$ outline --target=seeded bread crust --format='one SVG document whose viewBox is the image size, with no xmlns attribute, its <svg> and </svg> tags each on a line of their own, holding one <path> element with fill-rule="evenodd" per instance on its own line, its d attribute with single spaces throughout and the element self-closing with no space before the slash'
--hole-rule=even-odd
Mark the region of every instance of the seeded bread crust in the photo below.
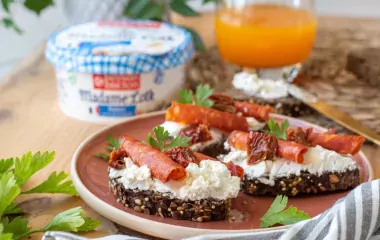
<svg viewBox="0 0 380 240">
<path fill-rule="evenodd" d="M 352 189 L 360 184 L 360 174 L 358 168 L 354 170 L 343 172 L 326 172 L 319 176 L 305 172 L 301 172 L 300 176 L 292 175 L 285 177 L 275 179 L 275 184 L 272 186 L 260 182 L 257 178 L 249 179 L 245 178 L 241 185 L 241 191 L 247 194 L 256 196 L 265 195 L 285 195 L 289 196 L 317 194 L 333 192 Z"/>
<path fill-rule="evenodd" d="M 204 199 L 197 201 L 183 200 L 171 197 L 170 194 L 157 192 L 149 190 L 147 191 L 143 191 L 136 189 L 127 189 L 115 179 L 110 178 L 109 181 L 110 188 L 119 203 L 120 202 L 127 208 L 132 208 L 135 212 L 144 213 L 150 215 L 155 215 L 166 218 L 172 218 L 176 220 L 186 220 L 200 222 L 218 221 L 227 219 L 231 205 L 231 200 L 229 199 L 224 200 L 212 199 Z"/>
</svg>

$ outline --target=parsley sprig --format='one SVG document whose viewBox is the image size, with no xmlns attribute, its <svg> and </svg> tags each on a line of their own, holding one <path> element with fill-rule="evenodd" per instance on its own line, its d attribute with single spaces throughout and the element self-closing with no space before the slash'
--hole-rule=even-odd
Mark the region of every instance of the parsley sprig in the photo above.
<svg viewBox="0 0 380 240">
<path fill-rule="evenodd" d="M 212 107 L 214 103 L 215 102 L 209 99 L 208 99 L 214 92 L 215 91 L 208 86 L 210 85 L 198 85 L 194 96 L 193 91 L 189 90 L 180 90 L 179 94 L 179 98 L 178 102 L 180 103 L 187 104 L 193 104 L 205 107 Z"/>
<path fill-rule="evenodd" d="M 265 214 L 261 219 L 260 227 L 263 228 L 270 227 L 276 224 L 286 225 L 293 224 L 305 220 L 310 219 L 310 216 L 306 213 L 290 205 L 285 211 L 288 201 L 288 197 L 286 196 L 278 195 L 268 210 Z"/>
<path fill-rule="evenodd" d="M 34 174 L 45 167 L 53 161 L 55 156 L 55 152 L 46 152 L 42 153 L 38 152 L 35 155 L 29 152 L 18 158 L 0 159 L 0 239 L 18 239 L 29 236 L 34 233 L 50 231 L 52 230 L 59 231 L 69 231 L 74 232 L 85 231 L 89 231 L 93 230 L 100 225 L 100 222 L 84 216 L 84 211 L 79 207 L 67 210 L 54 217 L 51 222 L 41 229 L 32 230 L 29 226 L 29 221 L 21 216 L 11 217 L 11 215 L 19 215 L 23 213 L 21 208 L 15 203 L 20 195 L 36 193 L 60 193 L 72 195 L 78 195 L 74 187 L 71 180 L 67 180 L 68 174 L 62 171 L 58 173 L 54 172 L 49 175 L 47 179 L 40 184 L 28 190 L 20 191 L 25 188 L 23 186 Z"/>
<path fill-rule="evenodd" d="M 102 152 L 101 152 L 95 155 L 98 157 L 108 161 L 109 157 L 109 153 L 112 152 L 115 149 L 119 149 L 122 142 L 123 141 L 119 138 L 116 138 L 111 135 L 108 135 L 107 138 L 108 144 L 106 148 L 106 149 L 108 152 L 108 153 Z"/>
<path fill-rule="evenodd" d="M 191 139 L 190 137 L 178 137 L 180 136 L 175 137 L 172 141 L 168 142 L 169 134 L 169 132 L 165 130 L 163 126 L 157 126 L 157 127 L 153 129 L 153 130 L 155 137 L 155 139 L 149 132 L 148 137 L 148 144 L 159 149 L 162 153 L 170 149 L 181 146 L 187 146 Z"/>
<path fill-rule="evenodd" d="M 269 130 L 264 130 L 265 133 L 272 135 L 280 139 L 282 139 L 286 140 L 286 131 L 289 127 L 290 126 L 288 121 L 286 120 L 283 121 L 281 125 L 281 129 L 280 126 L 274 121 L 275 120 L 271 118 L 268 122 L 268 126 Z"/>
</svg>

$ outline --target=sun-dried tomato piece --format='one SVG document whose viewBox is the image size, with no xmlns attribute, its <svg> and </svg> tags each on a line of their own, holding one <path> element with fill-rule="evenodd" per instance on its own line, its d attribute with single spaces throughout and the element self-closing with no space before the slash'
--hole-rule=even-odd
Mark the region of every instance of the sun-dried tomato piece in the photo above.
<svg viewBox="0 0 380 240">
<path fill-rule="evenodd" d="M 247 157 L 248 155 L 248 165 L 250 165 L 266 160 L 272 160 L 275 158 L 278 146 L 278 144 L 277 139 L 273 136 L 260 132 L 250 132 L 248 142 Z"/>
<path fill-rule="evenodd" d="M 229 95 L 220 93 L 214 93 L 208 98 L 213 101 L 214 101 L 212 108 L 220 111 L 227 112 L 233 114 L 235 114 L 235 106 L 234 101 Z"/>
<path fill-rule="evenodd" d="M 114 149 L 110 154 L 109 162 L 108 163 L 109 167 L 117 169 L 123 169 L 126 167 L 125 164 L 124 158 L 127 157 L 128 157 L 128 155 L 126 151 L 122 149 Z"/>
<path fill-rule="evenodd" d="M 306 146 L 312 146 L 312 145 L 308 140 L 308 135 L 314 130 L 311 128 L 303 129 L 299 127 L 293 127 L 295 128 L 290 128 L 286 130 L 286 140 L 289 141 L 295 142 Z"/>
<path fill-rule="evenodd" d="M 186 168 L 189 164 L 190 163 L 194 163 L 199 164 L 199 161 L 195 155 L 190 148 L 186 147 L 176 147 L 165 151 L 165 154 L 169 156 L 172 160 L 179 164 L 183 167 Z"/>
<path fill-rule="evenodd" d="M 200 142 L 208 141 L 213 139 L 213 138 L 209 129 L 207 125 L 199 124 L 200 125 L 192 124 L 194 125 L 190 125 L 184 128 L 180 131 L 179 136 L 184 137 L 191 137 L 191 141 L 188 143 L 191 145 Z"/>
<path fill-rule="evenodd" d="M 226 164 L 226 165 L 231 174 L 231 176 L 236 176 L 241 178 L 239 179 L 243 179 L 244 177 L 244 169 L 241 167 L 237 165 L 236 165 L 231 161 Z"/>
</svg>

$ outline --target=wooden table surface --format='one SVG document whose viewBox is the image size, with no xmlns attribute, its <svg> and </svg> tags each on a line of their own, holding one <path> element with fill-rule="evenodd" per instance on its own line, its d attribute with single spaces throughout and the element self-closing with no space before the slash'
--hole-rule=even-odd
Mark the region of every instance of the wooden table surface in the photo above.
<svg viewBox="0 0 380 240">
<path fill-rule="evenodd" d="M 20 156 L 27 151 L 56 151 L 56 160 L 28 182 L 28 186 L 33 186 L 46 178 L 50 172 L 64 170 L 69 172 L 71 158 L 75 150 L 82 141 L 93 132 L 105 126 L 92 124 L 72 119 L 64 115 L 58 107 L 56 99 L 56 85 L 53 67 L 45 59 L 43 53 L 45 45 L 41 45 L 9 74 L 0 86 L 0 158 Z M 103 223 L 97 232 L 86 234 L 90 237 L 101 236 L 116 233 L 117 229 L 110 221 L 103 218 L 90 209 L 79 197 L 69 197 L 62 195 L 43 195 L 41 196 L 29 196 L 23 200 L 33 200 L 33 210 L 28 216 L 33 227 L 40 227 L 46 224 L 58 212 L 77 206 L 82 206 L 91 216 L 99 218 Z M 366 145 L 363 149 L 372 163 L 376 177 L 380 177 L 380 147 Z M 212 37 L 205 37 L 208 45 L 212 44 Z M 200 30 L 201 31 L 210 36 L 210 31 Z M 32 238 L 40 239 L 41 235 L 36 235 Z M 204 28 L 204 25 L 195 23 L 193 24 Z M 342 18 L 337 21 L 346 21 Z"/>
</svg>

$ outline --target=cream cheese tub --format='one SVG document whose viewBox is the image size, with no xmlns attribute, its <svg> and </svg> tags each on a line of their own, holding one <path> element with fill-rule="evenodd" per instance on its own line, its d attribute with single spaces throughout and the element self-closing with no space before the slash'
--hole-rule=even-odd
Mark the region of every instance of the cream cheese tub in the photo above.
<svg viewBox="0 0 380 240">
<path fill-rule="evenodd" d="M 176 98 L 178 91 L 184 85 L 184 64 L 195 54 L 190 33 L 183 29 L 166 23 L 136 20 L 129 20 L 121 22 L 98 22 L 88 23 L 67 28 L 56 33 L 49 38 L 46 49 L 46 57 L 55 67 L 58 92 L 58 102 L 62 111 L 69 116 L 85 121 L 101 123 L 110 123 L 139 114 L 160 109 L 166 104 Z"/>
</svg>

